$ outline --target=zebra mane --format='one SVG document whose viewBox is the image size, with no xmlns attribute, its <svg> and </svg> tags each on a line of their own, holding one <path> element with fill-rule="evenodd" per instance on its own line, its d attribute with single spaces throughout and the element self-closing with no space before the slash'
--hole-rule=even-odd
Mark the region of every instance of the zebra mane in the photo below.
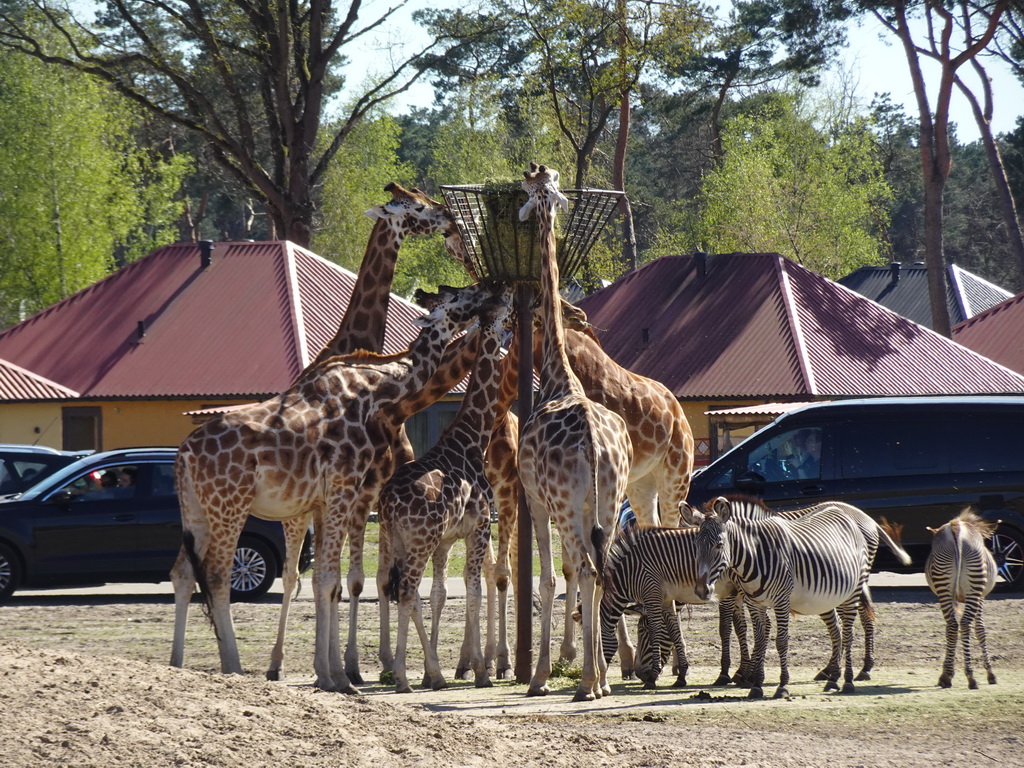
<svg viewBox="0 0 1024 768">
<path fill-rule="evenodd" d="M 762 499 L 753 496 L 737 495 L 729 495 L 725 497 L 733 510 L 753 511 L 766 513 L 770 515 L 774 513 L 765 503 Z M 714 498 L 705 503 L 703 507 L 706 514 L 714 511 Z"/>
</svg>

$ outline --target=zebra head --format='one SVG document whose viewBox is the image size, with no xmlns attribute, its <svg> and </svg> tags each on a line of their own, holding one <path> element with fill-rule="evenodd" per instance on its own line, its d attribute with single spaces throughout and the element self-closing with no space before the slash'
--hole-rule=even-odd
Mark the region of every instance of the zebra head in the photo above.
<svg viewBox="0 0 1024 768">
<path fill-rule="evenodd" d="M 699 519 L 699 529 L 696 539 L 697 579 L 694 588 L 697 596 L 703 600 L 709 600 L 713 594 L 717 580 L 725 570 L 729 562 L 728 539 L 725 526 L 731 516 L 732 510 L 730 502 L 723 497 L 718 497 L 707 504 L 704 511 L 698 514 Z"/>
</svg>

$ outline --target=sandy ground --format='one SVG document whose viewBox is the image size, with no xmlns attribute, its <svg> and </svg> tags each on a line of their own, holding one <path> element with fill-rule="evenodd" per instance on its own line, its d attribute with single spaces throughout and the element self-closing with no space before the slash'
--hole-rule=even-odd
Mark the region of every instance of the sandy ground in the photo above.
<svg viewBox="0 0 1024 768">
<path fill-rule="evenodd" d="M 0 766 L 373 766 L 471 766 L 501 763 L 518 766 L 929 766 L 1024 766 L 1024 597 L 994 597 L 985 603 L 990 649 L 999 683 L 969 692 L 960 667 L 952 690 L 937 688 L 943 624 L 928 590 L 874 590 L 879 610 L 878 668 L 852 695 L 825 694 L 811 679 L 827 649 L 823 626 L 814 616 L 794 619 L 791 697 L 783 700 L 747 701 L 744 690 L 707 687 L 718 672 L 713 610 L 700 606 L 682 617 L 693 666 L 686 689 L 664 687 L 650 693 L 612 673 L 613 695 L 592 703 L 572 703 L 573 680 L 557 677 L 547 698 L 526 698 L 524 685 L 498 680 L 493 688 L 475 689 L 471 682 L 451 680 L 448 689 L 399 695 L 386 686 L 369 683 L 357 697 L 323 693 L 311 686 L 312 602 L 300 598 L 293 613 L 285 680 L 267 683 L 262 674 L 280 608 L 274 599 L 234 608 L 247 675 L 219 675 L 212 633 L 197 609 L 191 613 L 186 670 L 167 667 L 173 612 L 167 597 L 48 597 L 22 593 L 0 609 L 0 708 L 6 726 L 0 742 Z M 360 611 L 364 674 L 376 677 L 376 606 L 371 600 Z M 444 662 L 451 678 L 465 604 L 456 598 L 445 609 Z M 768 680 L 777 679 L 777 656 L 769 653 Z M 410 669 L 419 669 L 421 654 L 414 638 Z"/>
</svg>

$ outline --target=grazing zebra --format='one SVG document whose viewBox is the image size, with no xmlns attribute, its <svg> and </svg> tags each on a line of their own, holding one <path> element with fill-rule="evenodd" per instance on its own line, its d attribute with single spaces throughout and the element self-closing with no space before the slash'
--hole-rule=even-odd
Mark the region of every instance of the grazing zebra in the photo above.
<svg viewBox="0 0 1024 768">
<path fill-rule="evenodd" d="M 741 592 L 749 606 L 754 626 L 754 640 L 751 698 L 763 697 L 764 666 L 768 635 L 768 609 L 773 609 L 777 623 L 776 644 L 780 659 L 780 682 L 774 697 L 787 696 L 789 613 L 816 614 L 831 622 L 837 610 L 842 623 L 841 649 L 845 650 L 845 692 L 853 692 L 852 645 L 853 625 L 875 552 L 866 535 L 870 525 L 875 526 L 875 542 L 880 539 L 907 565 L 911 558 L 880 526 L 854 507 L 834 503 L 824 504 L 820 509 L 793 520 L 775 516 L 753 519 L 759 502 L 743 499 L 731 501 L 721 496 L 708 504 L 700 518 L 697 539 L 698 581 L 695 587 L 696 597 L 708 599 L 724 573 Z M 831 679 L 825 690 L 837 687 Z M 691 509 L 686 516 L 695 519 Z"/>
<path fill-rule="evenodd" d="M 945 688 L 951 687 L 954 671 L 958 631 L 962 641 L 965 672 L 970 690 L 979 687 L 974 675 L 970 649 L 970 638 L 972 623 L 980 647 L 989 685 L 996 682 L 987 651 L 985 629 L 982 616 L 982 603 L 995 584 L 996 562 L 984 542 L 991 537 L 998 521 L 984 521 L 968 507 L 956 518 L 937 529 L 928 528 L 934 535 L 931 551 L 924 566 L 928 584 L 937 597 L 946 625 L 944 662 L 938 685 Z"/>
</svg>

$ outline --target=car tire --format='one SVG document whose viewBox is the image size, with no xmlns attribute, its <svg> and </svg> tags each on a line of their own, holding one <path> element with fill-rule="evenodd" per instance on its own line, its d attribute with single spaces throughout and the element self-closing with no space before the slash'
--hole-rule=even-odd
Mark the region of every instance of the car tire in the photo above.
<svg viewBox="0 0 1024 768">
<path fill-rule="evenodd" d="M 235 551 L 231 580 L 231 600 L 237 602 L 249 602 L 257 600 L 267 593 L 276 578 L 278 571 L 277 559 L 271 547 L 261 540 L 245 536 L 241 536 Z"/>
<path fill-rule="evenodd" d="M 1002 581 L 997 581 L 995 589 L 999 591 L 1019 591 L 1024 589 L 1024 534 L 1019 529 L 1006 525 L 998 525 L 988 544 L 996 560 L 997 572 Z"/>
<path fill-rule="evenodd" d="M 8 545 L 0 544 L 0 602 L 5 602 L 21 584 L 22 578 L 22 568 L 20 560 L 15 552 Z"/>
</svg>

